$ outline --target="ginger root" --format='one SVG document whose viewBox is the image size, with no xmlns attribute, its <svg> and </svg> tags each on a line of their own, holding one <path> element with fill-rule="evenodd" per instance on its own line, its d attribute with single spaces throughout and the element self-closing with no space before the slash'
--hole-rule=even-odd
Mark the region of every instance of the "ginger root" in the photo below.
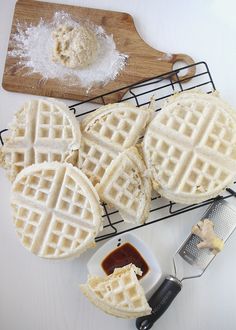
<svg viewBox="0 0 236 330">
<path fill-rule="evenodd" d="M 199 221 L 196 225 L 192 227 L 192 233 L 198 236 L 198 237 L 202 239 L 202 243 L 201 241 L 197 246 L 199 249 L 206 248 L 210 249 L 215 256 L 218 253 L 222 250 L 224 246 L 224 242 L 215 234 L 214 229 L 214 225 L 212 221 L 208 219 L 204 219 L 204 220 Z"/>
</svg>

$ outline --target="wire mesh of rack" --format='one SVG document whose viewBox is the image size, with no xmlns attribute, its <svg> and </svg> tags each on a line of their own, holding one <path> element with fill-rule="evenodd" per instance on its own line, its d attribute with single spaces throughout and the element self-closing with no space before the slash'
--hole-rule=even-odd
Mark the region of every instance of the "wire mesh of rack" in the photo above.
<svg viewBox="0 0 236 330">
<path fill-rule="evenodd" d="M 135 84 L 118 89 L 109 93 L 103 94 L 88 100 L 79 102 L 70 106 L 69 109 L 74 112 L 75 116 L 81 119 L 89 113 L 95 111 L 98 107 L 97 103 L 106 104 L 106 99 L 109 99 L 109 94 L 118 93 L 123 96 L 120 102 L 127 101 L 134 104 L 138 107 L 149 104 L 152 97 L 154 96 L 156 107 L 155 111 L 160 111 L 164 100 L 174 93 L 195 88 L 200 88 L 203 92 L 210 93 L 215 90 L 215 86 L 207 64 L 204 62 L 200 62 L 177 69 L 160 76 L 157 76 Z M 103 212 L 104 228 L 100 235 L 96 238 L 96 241 L 101 241 L 116 235 L 137 229 L 138 228 L 150 225 L 169 218 L 173 218 L 179 215 L 208 205 L 214 201 L 214 199 L 210 199 L 199 204 L 187 205 L 176 204 L 161 197 L 156 194 L 152 198 L 151 208 L 149 218 L 145 224 L 135 226 L 125 223 L 116 209 L 112 209 L 103 203 Z M 221 198 L 228 199 L 236 196 L 236 181 L 233 186 L 229 188 L 222 194 Z M 191 66 L 195 67 L 195 74 L 189 79 L 181 78 Z M 0 143 L 3 144 L 4 140 L 3 136 L 7 129 L 3 129 L 0 133 Z"/>
</svg>

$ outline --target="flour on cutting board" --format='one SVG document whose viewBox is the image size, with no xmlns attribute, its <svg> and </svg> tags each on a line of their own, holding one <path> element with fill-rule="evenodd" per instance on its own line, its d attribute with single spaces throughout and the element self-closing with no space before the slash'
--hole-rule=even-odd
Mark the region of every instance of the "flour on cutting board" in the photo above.
<svg viewBox="0 0 236 330">
<path fill-rule="evenodd" d="M 98 26 L 90 22 L 75 21 L 72 16 L 67 13 L 61 11 L 55 13 L 51 22 L 47 23 L 41 18 L 40 22 L 36 26 L 18 23 L 16 27 L 18 31 L 12 35 L 10 43 L 11 49 L 8 53 L 11 57 L 20 59 L 16 65 L 18 70 L 26 68 L 30 70 L 24 74 L 29 75 L 33 73 L 39 73 L 42 77 L 42 81 L 46 81 L 49 79 L 58 79 L 69 85 L 80 85 L 88 90 L 96 84 L 100 84 L 104 85 L 110 81 L 115 79 L 125 66 L 127 61 L 128 56 L 120 53 L 117 49 L 112 35 L 107 35 L 102 26 Z M 66 67 L 59 63 L 55 63 L 52 59 L 54 43 L 52 33 L 60 25 L 67 25 L 73 27 L 78 27 L 85 24 L 95 33 L 98 44 L 98 52 L 95 61 L 85 68 L 75 69 Z"/>
</svg>

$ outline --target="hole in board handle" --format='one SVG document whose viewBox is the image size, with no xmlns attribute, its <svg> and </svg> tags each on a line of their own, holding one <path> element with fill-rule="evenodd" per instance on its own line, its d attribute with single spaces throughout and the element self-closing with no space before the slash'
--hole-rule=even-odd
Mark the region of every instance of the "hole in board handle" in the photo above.
<svg viewBox="0 0 236 330">
<path fill-rule="evenodd" d="M 187 80 L 192 78 L 195 75 L 196 69 L 194 65 L 195 63 L 193 59 L 189 56 L 185 54 L 173 54 L 171 59 L 172 65 L 173 63 L 172 69 L 175 70 L 179 68 L 185 66 L 183 65 L 190 66 L 183 70 L 180 70 L 184 73 L 180 75 L 179 74 L 179 78 Z M 173 80 L 178 80 L 177 76 L 173 75 Z"/>
</svg>

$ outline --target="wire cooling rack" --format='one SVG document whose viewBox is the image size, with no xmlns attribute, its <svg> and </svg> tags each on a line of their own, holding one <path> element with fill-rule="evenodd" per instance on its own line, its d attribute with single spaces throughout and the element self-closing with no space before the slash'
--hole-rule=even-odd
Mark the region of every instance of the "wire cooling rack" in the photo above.
<svg viewBox="0 0 236 330">
<path fill-rule="evenodd" d="M 112 92 L 101 95 L 85 101 L 79 102 L 70 106 L 69 109 L 74 112 L 75 116 L 81 119 L 89 113 L 95 111 L 98 107 L 97 103 L 105 104 L 107 99 L 113 94 L 119 95 L 123 95 L 121 102 L 128 101 L 139 107 L 150 103 L 150 99 L 154 96 L 156 103 L 156 111 L 160 111 L 164 100 L 175 92 L 187 90 L 199 87 L 203 92 L 210 93 L 216 89 L 210 73 L 208 66 L 204 61 L 198 63 L 183 67 L 159 76 L 146 80 L 141 83 L 135 84 L 118 89 Z M 205 206 L 213 202 L 215 199 L 210 199 L 201 203 L 185 206 L 171 202 L 155 194 L 152 199 L 150 214 L 149 218 L 144 225 L 132 226 L 124 222 L 116 209 L 109 209 L 107 205 L 103 203 L 103 212 L 104 228 L 100 235 L 96 239 L 97 242 L 125 232 L 134 230 L 141 227 L 150 225 L 166 219 L 176 217 L 176 216 Z M 236 196 L 236 181 L 231 188 L 227 188 L 221 198 L 228 199 Z M 190 67 L 195 74 L 190 78 L 181 78 Z M 4 144 L 3 136 L 7 129 L 3 129 L 0 133 L 0 144 Z"/>
</svg>

